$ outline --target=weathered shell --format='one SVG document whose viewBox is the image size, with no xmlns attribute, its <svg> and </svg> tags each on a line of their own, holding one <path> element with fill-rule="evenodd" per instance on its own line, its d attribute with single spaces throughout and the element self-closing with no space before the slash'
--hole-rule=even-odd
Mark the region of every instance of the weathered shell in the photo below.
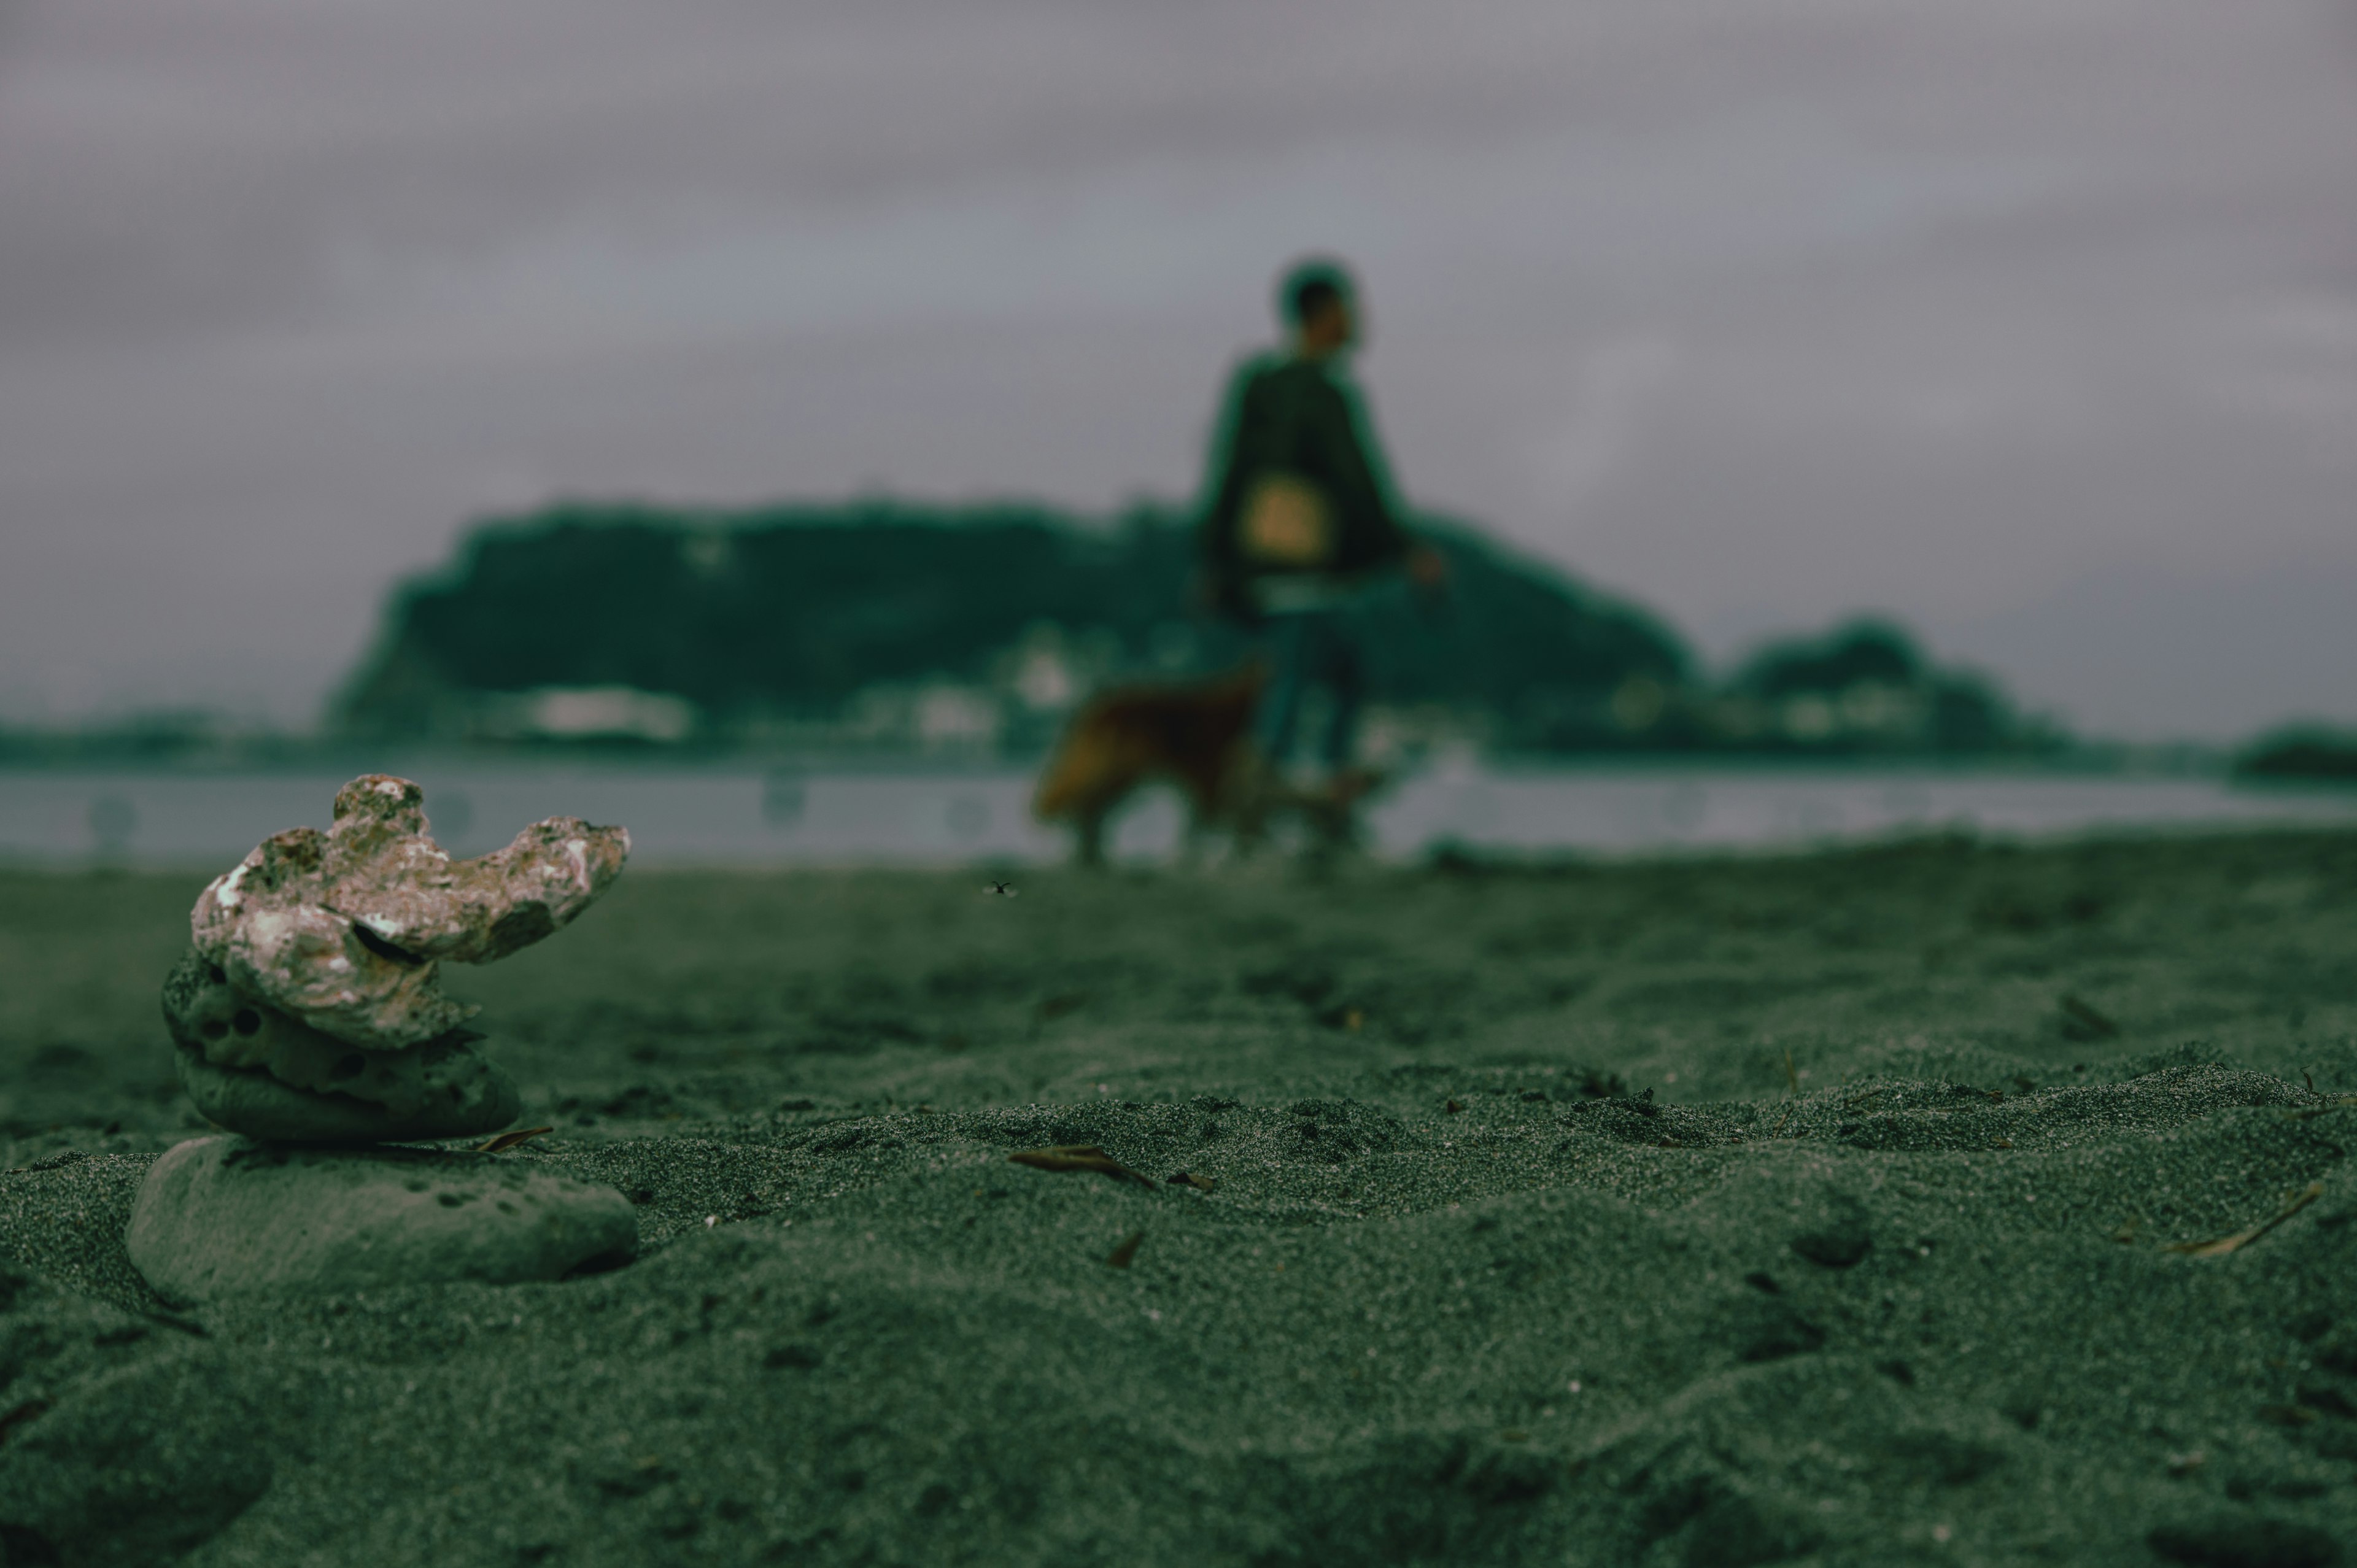
<svg viewBox="0 0 2357 1568">
<path fill-rule="evenodd" d="M 444 1036 L 474 1012 L 442 994 L 437 966 L 441 959 L 474 963 L 496 961 L 555 931 L 587 908 L 618 877 L 630 847 L 627 831 L 564 816 L 526 827 L 506 848 L 475 859 L 454 862 L 429 836 L 420 785 L 387 775 L 352 779 L 337 794 L 330 831 L 295 828 L 271 837 L 202 892 L 190 916 L 193 944 L 237 989 L 326 1035 L 367 1050 L 395 1050 Z"/>
</svg>

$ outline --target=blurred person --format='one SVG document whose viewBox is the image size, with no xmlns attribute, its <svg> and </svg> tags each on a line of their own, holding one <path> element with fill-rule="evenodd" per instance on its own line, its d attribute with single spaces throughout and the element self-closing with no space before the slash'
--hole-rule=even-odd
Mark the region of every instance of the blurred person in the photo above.
<svg viewBox="0 0 2357 1568">
<path fill-rule="evenodd" d="M 1353 765 L 1358 725 L 1364 701 L 1366 607 L 1400 573 L 1429 594 L 1446 581 L 1443 559 L 1409 534 L 1350 366 L 1361 328 L 1357 288 L 1342 263 L 1322 257 L 1297 263 L 1283 277 L 1275 300 L 1286 341 L 1243 363 L 1231 381 L 1211 456 L 1200 534 L 1203 589 L 1213 608 L 1259 633 L 1270 672 L 1233 787 L 1247 825 L 1278 804 L 1323 804 L 1322 819 L 1348 837 L 1351 806 L 1380 780 L 1374 771 Z M 1316 754 L 1323 777 L 1304 791 L 1286 781 L 1305 693 L 1322 688 L 1329 708 Z"/>
</svg>

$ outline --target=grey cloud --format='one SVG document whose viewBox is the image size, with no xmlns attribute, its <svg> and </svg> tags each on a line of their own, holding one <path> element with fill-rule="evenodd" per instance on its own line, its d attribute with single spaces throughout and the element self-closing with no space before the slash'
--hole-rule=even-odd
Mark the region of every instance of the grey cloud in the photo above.
<svg viewBox="0 0 2357 1568">
<path fill-rule="evenodd" d="M 1936 28 L 1949 57 L 1890 49 L 1890 20 L 1765 18 L 1727 8 L 1686 21 L 1645 21 L 1637 8 L 1490 7 L 1474 22 L 1454 8 L 1322 6 L 902 5 L 797 8 L 789 25 L 774 12 L 733 6 L 425 5 L 298 13 L 202 0 L 130 19 L 58 9 L 34 28 L 16 89 L 0 104 L 16 154 L 0 163 L 0 200 L 16 214 L 8 306 L 38 322 L 111 323 L 135 333 L 217 309 L 234 322 L 263 299 L 318 308 L 341 274 L 401 262 L 460 266 L 514 235 L 549 228 L 731 222 L 768 204 L 841 208 L 1018 177 L 1041 181 L 1141 160 L 1269 157 L 1309 143 L 1379 137 L 1433 143 L 1469 156 L 1543 125 L 1650 136 L 1775 96 L 1854 102 L 1886 91 L 1920 112 L 1920 90 L 1977 69 L 1994 42 L 2022 50 L 2024 24 L 1974 21 L 1958 6 Z"/>
<path fill-rule="evenodd" d="M 2329 525 L 2350 473 L 2335 437 L 2357 360 L 2330 325 L 2357 300 L 2357 209 L 2346 178 L 2357 113 L 2347 7 L 2125 4 L 2125 0 L 1560 5 L 959 3 L 287 5 L 188 0 L 135 10 L 36 6 L 0 34 L 0 706 L 172 690 L 307 709 L 354 647 L 388 575 L 433 560 L 468 510 L 565 489 L 726 498 L 888 485 L 943 495 L 1007 489 L 1086 503 L 1188 488 L 1222 364 L 1265 328 L 1265 288 L 1284 255 L 1311 243 L 1344 247 L 1367 273 L 1379 332 L 1366 368 L 1409 489 L 1706 625 L 1752 612 L 1800 622 L 1867 602 L 1954 627 L 1986 624 L 2088 571 L 2263 571 L 2295 553 L 2357 552 Z M 2136 674 L 2080 660 L 2072 701 L 2090 724 L 2147 711 Z"/>
</svg>

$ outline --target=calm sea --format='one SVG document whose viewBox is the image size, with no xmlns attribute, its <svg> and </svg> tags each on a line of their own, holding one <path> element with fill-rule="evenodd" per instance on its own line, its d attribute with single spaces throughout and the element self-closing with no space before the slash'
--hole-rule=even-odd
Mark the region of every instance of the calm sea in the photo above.
<svg viewBox="0 0 2357 1568">
<path fill-rule="evenodd" d="M 1623 854 L 1689 848 L 1800 846 L 1953 827 L 2021 838 L 2227 825 L 2357 824 L 2357 792 L 2243 790 L 2214 780 L 1976 772 L 1496 768 L 1456 763 L 1404 779 L 1370 813 L 1378 854 L 1409 860 L 1449 842 L 1482 850 Z M 425 784 L 436 837 L 456 852 L 481 853 L 536 818 L 565 812 L 630 828 L 636 863 L 696 865 L 1041 863 L 1066 854 L 1065 836 L 1031 821 L 1028 772 L 864 773 L 419 764 L 410 774 Z M 302 823 L 325 827 L 339 776 L 324 773 L 197 774 L 0 771 L 0 861 L 19 865 L 226 868 L 267 833 Z M 1177 848 L 1182 812 L 1173 795 L 1144 794 L 1116 822 L 1115 858 L 1152 861 Z"/>
</svg>

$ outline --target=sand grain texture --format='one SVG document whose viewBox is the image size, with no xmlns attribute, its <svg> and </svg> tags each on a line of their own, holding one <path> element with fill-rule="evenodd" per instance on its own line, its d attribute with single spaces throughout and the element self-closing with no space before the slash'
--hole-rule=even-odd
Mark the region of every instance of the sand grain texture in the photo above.
<svg viewBox="0 0 2357 1568">
<path fill-rule="evenodd" d="M 616 1187 L 637 1206 L 640 1261 L 559 1283 L 399 1288 L 182 1306 L 150 1294 L 122 1256 L 130 1198 L 153 1155 L 191 1133 L 154 1001 L 198 878 L 0 876 L 0 1530 L 12 1562 L 242 1564 L 942 1563 L 2328 1563 L 2357 1535 L 2357 837 L 2287 833 L 2024 850 L 1945 840 L 1815 857 L 1558 868 L 1026 876 L 1020 900 L 982 897 L 974 874 L 633 875 L 560 942 L 452 980 L 553 1132 L 491 1158 Z M 1088 1145 L 1150 1181 L 1011 1163 L 1014 1153 Z M 2169 1251 L 2259 1227 L 2315 1183 L 2322 1194 L 2232 1253 Z"/>
</svg>

